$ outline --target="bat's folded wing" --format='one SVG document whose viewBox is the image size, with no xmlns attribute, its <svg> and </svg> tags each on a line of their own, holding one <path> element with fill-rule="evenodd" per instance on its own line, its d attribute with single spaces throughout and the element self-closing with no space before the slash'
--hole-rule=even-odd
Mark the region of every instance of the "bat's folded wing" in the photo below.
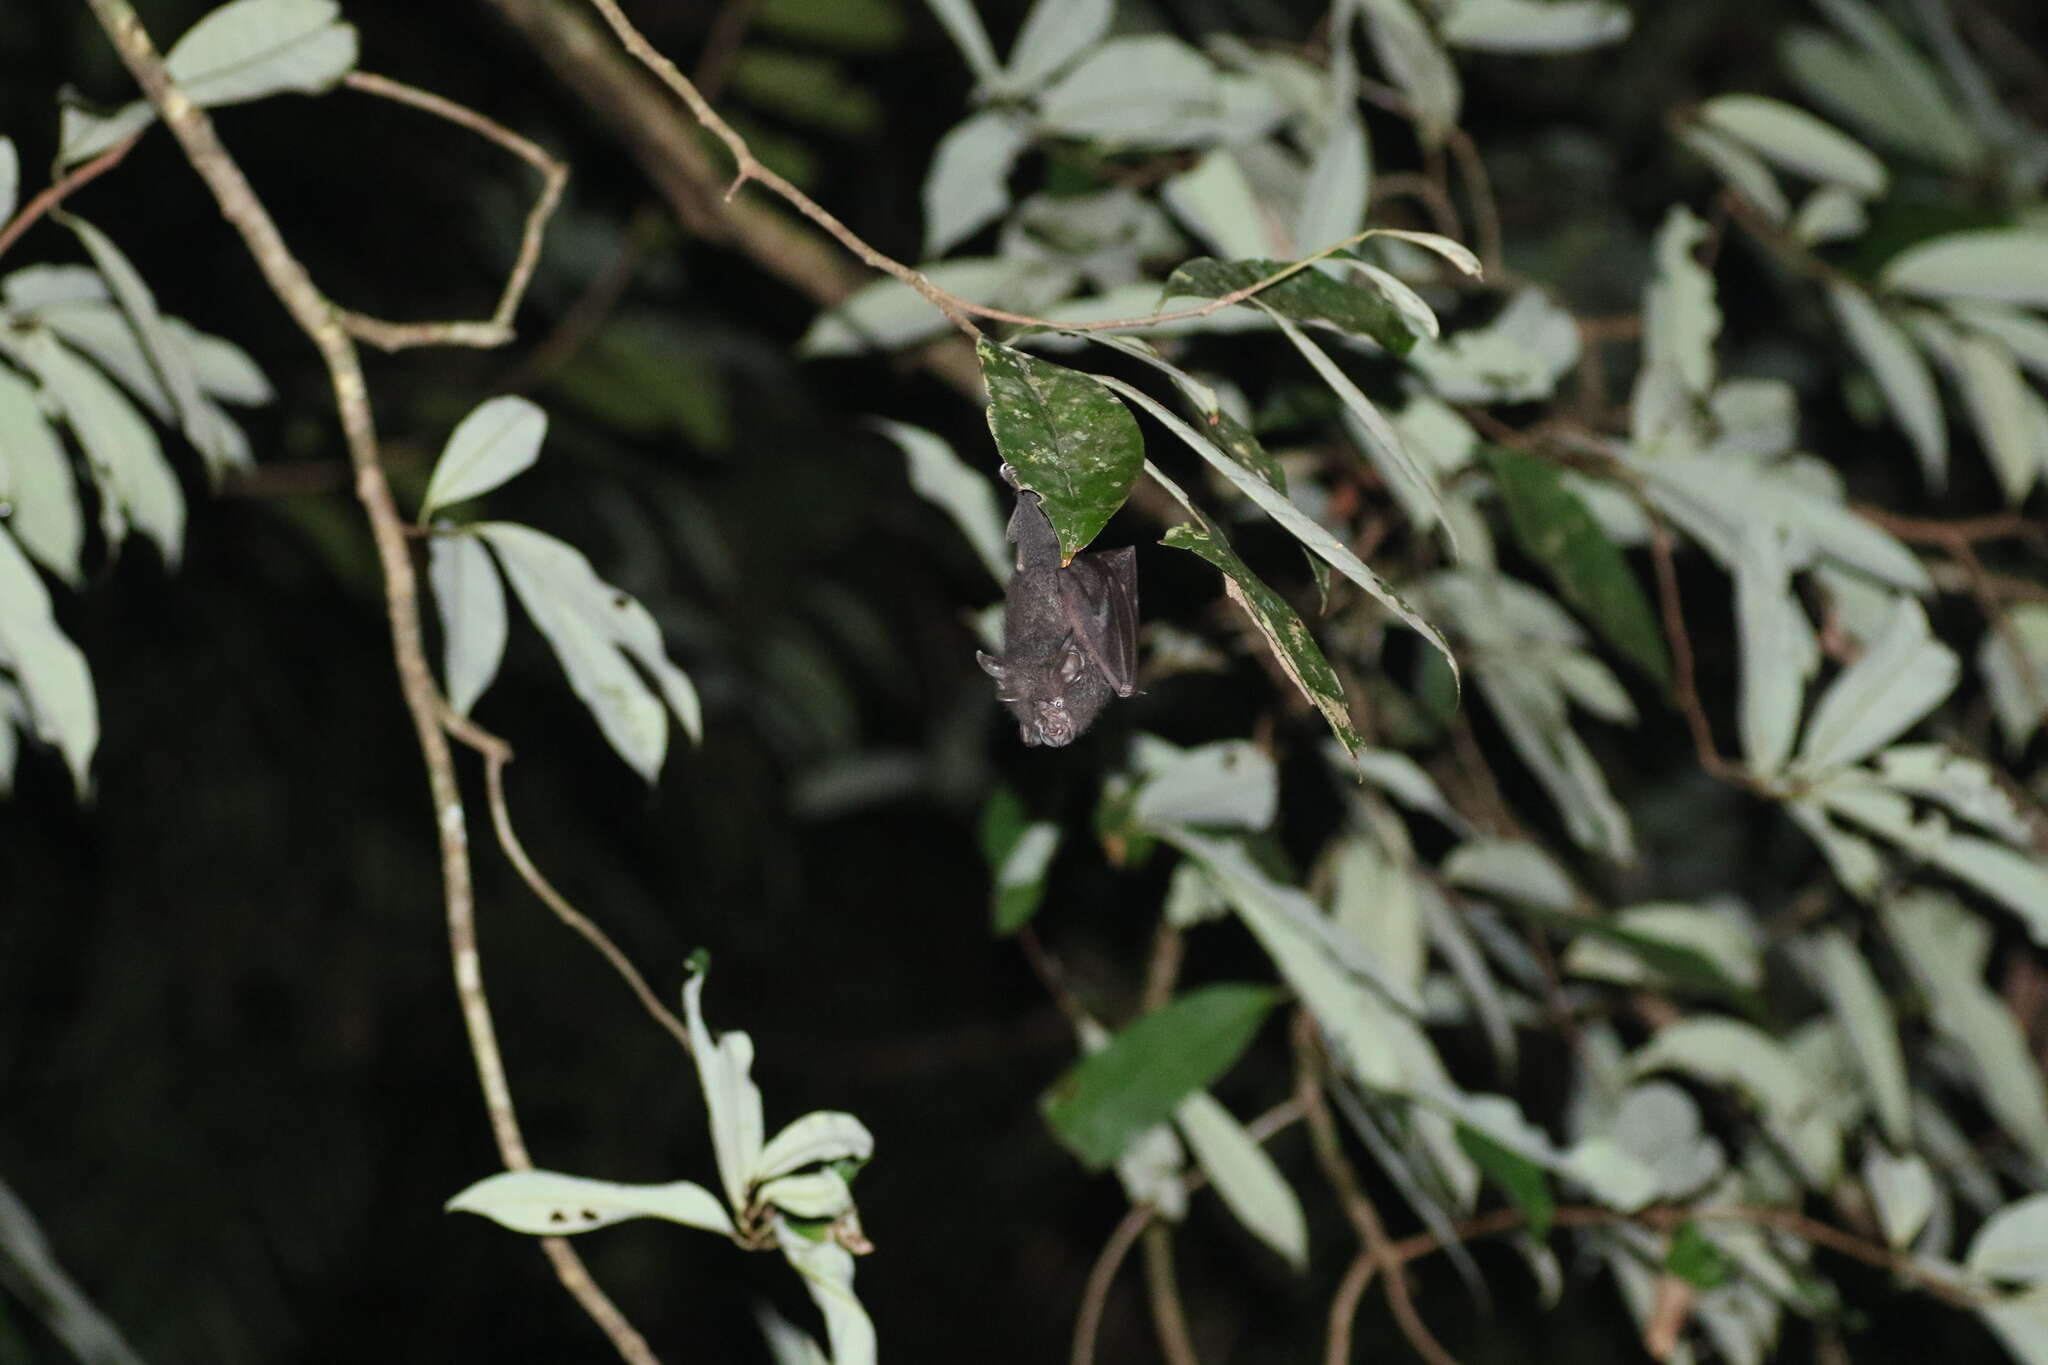
<svg viewBox="0 0 2048 1365">
<path fill-rule="evenodd" d="M 1064 609 L 1075 638 L 1117 695 L 1127 697 L 1136 691 L 1138 615 L 1135 546 L 1116 550 L 1078 555 L 1059 576 Z"/>
</svg>

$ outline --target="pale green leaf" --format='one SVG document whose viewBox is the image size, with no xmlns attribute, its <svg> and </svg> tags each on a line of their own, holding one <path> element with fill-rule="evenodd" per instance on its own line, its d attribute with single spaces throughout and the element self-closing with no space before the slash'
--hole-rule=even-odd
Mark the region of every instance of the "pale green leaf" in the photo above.
<svg viewBox="0 0 2048 1365">
<path fill-rule="evenodd" d="M 18 198 L 19 182 L 19 158 L 17 150 L 11 138 L 0 137 L 0 224 L 4 224 L 13 218 Z"/>
<path fill-rule="evenodd" d="M 714 1037 L 703 1018 L 702 995 L 707 973 L 695 969 L 684 984 L 683 999 L 691 1055 L 706 1102 L 717 1165 L 730 1207 L 737 1210 L 746 1208 L 751 1186 L 762 1165 L 764 1130 L 761 1095 L 750 1074 L 755 1051 L 750 1035 L 739 1030 Z"/>
<path fill-rule="evenodd" d="M 1487 404 L 1536 402 L 1552 397 L 1559 379 L 1578 363 L 1581 342 L 1575 319 L 1540 290 L 1532 288 L 1517 293 L 1490 323 L 1462 330 L 1438 341 L 1417 343 L 1408 358 L 1436 395 L 1451 402 Z"/>
<path fill-rule="evenodd" d="M 1705 160 L 1724 181 L 1771 221 L 1783 223 L 1792 210 L 1773 173 L 1763 160 L 1742 143 L 1700 125 L 1688 124 L 1680 128 L 1678 135 L 1681 142 Z"/>
<path fill-rule="evenodd" d="M 1994 300 L 2030 306 L 2048 306 L 2048 228 L 1991 228 L 1951 233 L 1921 241 L 1893 258 L 1883 270 L 1882 281 L 1889 290 L 1931 297 Z"/>
<path fill-rule="evenodd" d="M 862 287 L 829 310 L 820 313 L 797 344 L 798 354 L 821 357 L 892 351 L 944 332 L 951 325 L 937 307 L 912 287 L 892 278 L 882 278 Z M 1065 292 L 1072 275 L 1049 275 L 1045 265 L 1028 259 L 962 258 L 924 267 L 922 272 L 938 287 L 960 297 L 999 306 L 1028 307 L 1051 302 Z"/>
<path fill-rule="evenodd" d="M 1825 691 L 1818 705 L 1800 750 L 1800 767 L 1811 772 L 1822 772 L 1856 762 L 1886 744 L 1920 720 L 1949 694 L 1960 675 L 1960 664 L 1953 652 L 1932 638 L 1922 607 L 1910 598 L 1900 598 L 1885 633 Z"/>
<path fill-rule="evenodd" d="M 201 106 L 229 105 L 285 92 L 322 93 L 355 67 L 358 47 L 355 28 L 339 20 L 340 6 L 333 0 L 231 0 L 205 16 L 172 45 L 165 62 L 171 78 Z M 105 121 L 67 110 L 60 161 L 67 166 L 99 153 L 154 119 L 148 104 L 133 104 Z"/>
<path fill-rule="evenodd" d="M 789 1264 L 802 1276 L 805 1287 L 826 1322 L 832 1365 L 875 1365 L 877 1358 L 876 1334 L 873 1324 L 853 1291 L 854 1257 L 844 1247 L 828 1239 L 815 1241 L 790 1226 L 785 1219 L 776 1219 L 775 1226 L 778 1242 Z"/>
<path fill-rule="evenodd" d="M 1820 7 L 1862 50 L 1818 30 L 1794 30 L 1780 49 L 1784 67 L 1812 100 L 1827 106 L 1870 136 L 1895 148 L 1955 171 L 1970 168 L 1982 156 L 1982 139 L 1945 89 L 1932 65 L 1864 0 L 1820 0 Z"/>
<path fill-rule="evenodd" d="M 2022 749 L 2048 715 L 2048 605 L 2021 602 L 2005 609 L 2002 626 L 1998 622 L 1984 634 L 1977 661 L 2009 750 Z M 5 410 L 0 406 L 0 431 L 4 431 Z"/>
<path fill-rule="evenodd" d="M 1873 1144 L 1863 1163 L 1863 1177 L 1889 1244 L 1900 1251 L 1910 1247 L 1934 1210 L 1936 1197 L 1935 1179 L 1925 1159 L 1911 1152 L 1897 1157 Z"/>
<path fill-rule="evenodd" d="M 2041 476 L 2043 460 L 2047 458 L 2035 400 L 2027 387 L 2012 353 L 1998 340 L 1967 331 L 1958 338 L 1959 379 L 1968 412 L 2008 502 L 2018 504 Z"/>
<path fill-rule="evenodd" d="M 0 496 L 9 506 L 4 524 L 30 555 L 67 582 L 78 583 L 84 528 L 77 483 L 64 450 L 41 409 L 34 387 L 13 370 L 0 364 Z"/>
<path fill-rule="evenodd" d="M 1780 1042 L 1755 1027 L 1729 1019 L 1694 1016 L 1662 1028 L 1632 1058 L 1631 1072 L 1639 1077 L 1660 1070 L 1679 1070 L 1702 1080 L 1728 1085 L 1746 1094 L 1757 1106 L 1770 1133 L 1792 1155 L 1809 1184 L 1824 1186 L 1832 1177 L 1840 1154 L 1840 1132 L 1818 1103 L 1810 1078 Z"/>
<path fill-rule="evenodd" d="M 1904 1060 L 1889 1002 L 1861 952 L 1840 931 L 1828 930 L 1816 935 L 1810 968 L 1854 1057 L 1887 1141 L 1902 1149 L 1911 1143 L 1910 1097 Z"/>
<path fill-rule="evenodd" d="M 1731 93 L 1710 99 L 1700 106 L 1699 116 L 1708 127 L 1747 146 L 1750 150 L 1784 168 L 1814 180 L 1838 184 L 1870 197 L 1883 194 L 1889 181 L 1882 163 L 1852 138 L 1801 109 L 1767 97 Z"/>
<path fill-rule="evenodd" d="M 1030 128 L 1014 114 L 1000 109 L 978 112 L 948 132 L 937 147 L 922 193 L 925 222 L 924 256 L 933 260 L 1002 215 L 1011 202 L 1007 182 L 1016 159 L 1030 141 Z"/>
<path fill-rule="evenodd" d="M 639 601 L 600 580 L 579 550 L 517 523 L 477 523 L 472 529 L 492 546 L 527 611 L 549 642 L 571 684 L 617 753 L 651 783 L 658 772 L 667 749 L 666 703 L 694 739 L 701 734 L 701 710 L 688 677 L 668 659 L 657 624 Z M 659 698 L 634 669 L 634 663 L 654 677 L 660 688 Z"/>
<path fill-rule="evenodd" d="M 1233 151 L 1218 147 L 1205 153 L 1195 166 L 1163 183 L 1160 196 L 1177 217 L 1211 250 L 1227 260 L 1269 258 L 1286 245 L 1275 237 L 1275 227 Z"/>
<path fill-rule="evenodd" d="M 1452 851 L 1443 864 L 1443 875 L 1451 883 L 1514 903 L 1524 903 L 1557 913 L 1575 913 L 1579 898 L 1567 875 L 1549 855 L 1533 843 L 1518 840 L 1488 839 L 1468 841 Z"/>
<path fill-rule="evenodd" d="M 1632 405 L 1633 439 L 1639 453 L 1650 454 L 1698 427 L 1698 409 L 1705 403 L 1714 378 L 1714 343 L 1722 324 L 1712 277 L 1694 255 L 1708 235 L 1707 225 L 1681 205 L 1671 209 L 1656 239 L 1654 276 L 1644 295 L 1643 332 L 1644 362 L 1637 381 Z"/>
<path fill-rule="evenodd" d="M 1745 527 L 1735 565 L 1736 619 L 1741 647 L 1739 730 L 1750 765 L 1763 774 L 1779 771 L 1792 751 L 1806 686 L 1821 662 L 1818 643 L 1793 587 L 1781 537 L 1765 524 Z"/>
<path fill-rule="evenodd" d="M 864 1162 L 873 1154 L 873 1136 L 856 1116 L 838 1111 L 814 1111 L 792 1122 L 766 1143 L 756 1161 L 755 1178 L 763 1180 L 784 1176 L 811 1165 L 845 1161 Z"/>
<path fill-rule="evenodd" d="M 1483 267 L 1477 256 L 1470 248 L 1451 238 L 1432 232 L 1391 228 L 1375 228 L 1369 235 L 1373 238 L 1385 238 L 1404 242 L 1427 250 L 1445 259 L 1464 275 L 1476 279 L 1483 275 Z"/>
<path fill-rule="evenodd" d="M 119 512 L 157 543 L 167 562 L 175 566 L 179 558 L 185 521 L 184 495 L 152 428 L 119 391 L 94 368 L 42 331 L 28 336 L 21 354 L 58 406 L 77 439 L 103 491 Z"/>
<path fill-rule="evenodd" d="M 1366 214 L 1371 176 L 1371 153 L 1363 124 L 1354 111 L 1345 110 L 1332 120 L 1328 133 L 1315 149 L 1294 221 L 1294 245 L 1302 252 L 1313 252 L 1347 239 L 1361 230 Z"/>
<path fill-rule="evenodd" d="M 1023 23 L 1000 80 L 1004 91 L 1030 94 L 1106 36 L 1113 16 L 1113 0 L 1035 0 Z"/>
<path fill-rule="evenodd" d="M 1552 54 L 1574 52 L 1626 39 L 1631 29 L 1631 15 L 1623 5 L 1604 0 L 1457 0 L 1441 23 L 1445 41 L 1456 46 L 1486 51 L 1534 54 Z"/>
<path fill-rule="evenodd" d="M 2048 1194 L 2033 1194 L 2006 1206 L 1987 1220 L 1970 1246 L 1965 1263 L 1970 1272 L 1990 1280 L 2034 1284 L 2048 1281 Z"/>
<path fill-rule="evenodd" d="M 1859 236 L 1867 229 L 1869 220 L 1865 200 L 1854 191 L 1837 184 L 1821 184 L 1803 201 L 1791 224 L 1792 235 L 1803 244 L 1814 245 L 1845 240 Z"/>
<path fill-rule="evenodd" d="M 182 430 L 213 467 L 228 461 L 228 455 L 216 438 L 216 429 L 205 422 L 200 414 L 202 397 L 193 357 L 162 315 L 144 279 L 115 244 L 95 226 L 66 214 L 65 223 L 83 242 L 147 355 L 150 366 L 161 381 Z"/>
<path fill-rule="evenodd" d="M 481 541 L 469 535 L 435 535 L 429 542 L 429 573 L 443 636 L 445 690 L 450 707 L 465 716 L 497 675 L 507 638 L 507 613 L 503 584 L 498 571 Z"/>
<path fill-rule="evenodd" d="M 1933 377 L 1926 363 L 1901 330 L 1887 319 L 1865 292 L 1843 281 L 1829 285 L 1829 298 L 1845 335 L 1872 373 L 1892 413 L 1912 443 L 1929 487 L 1938 491 L 1946 486 L 1947 430 Z"/>
<path fill-rule="evenodd" d="M 1105 40 L 1042 94 L 1039 104 L 1040 125 L 1053 134 L 1100 141 L 1115 146 L 1182 146 L 1209 140 L 1221 98 L 1215 68 L 1199 51 L 1176 38 L 1159 33 Z"/>
<path fill-rule="evenodd" d="M 1174 825 L 1215 826 L 1260 830 L 1270 825 L 1277 811 L 1279 770 L 1271 757 L 1249 741 L 1223 741 L 1179 751 L 1162 744 L 1160 756 L 1151 761 L 1131 810 L 1132 818 L 1149 827 L 1160 828 Z"/>
<path fill-rule="evenodd" d="M 1247 1229 L 1299 1270 L 1306 1267 L 1308 1248 L 1306 1223 L 1299 1200 L 1271 1159 L 1236 1120 L 1205 1091 L 1190 1095 L 1175 1111 L 1175 1119 L 1197 1163 L 1208 1175 L 1224 1203 Z"/>
<path fill-rule="evenodd" d="M 1012 556 L 1005 539 L 1005 518 L 991 483 L 966 465 L 946 441 L 926 429 L 887 419 L 873 418 L 869 424 L 895 442 L 906 457 L 910 484 L 914 491 L 948 515 L 998 583 L 1006 582 L 1013 570 Z"/>
<path fill-rule="evenodd" d="M 1386 76 L 1408 96 L 1424 143 L 1437 145 L 1458 122 L 1463 93 L 1456 70 L 1410 0 L 1361 0 L 1356 9 L 1364 16 L 1369 41 Z"/>
<path fill-rule="evenodd" d="M 448 439 L 434 469 L 421 505 L 420 520 L 426 523 L 437 510 L 493 490 L 535 463 L 547 430 L 547 414 L 532 401 L 516 395 L 502 395 L 484 401 L 463 418 Z"/>
<path fill-rule="evenodd" d="M 845 1178 L 836 1170 L 827 1169 L 766 1179 L 756 1188 L 753 1198 L 757 1206 L 777 1209 L 790 1217 L 807 1220 L 837 1219 L 853 1207 L 853 1196 Z"/>
<path fill-rule="evenodd" d="M 83 796 L 87 790 L 90 766 L 100 735 L 96 693 L 85 656 L 56 624 L 48 594 L 32 565 L 10 536 L 0 532 L 0 663 L 9 669 L 26 705 L 28 728 L 38 739 L 56 746 L 71 771 L 77 792 Z M 0 726 L 12 727 L 7 718 L 0 718 Z"/>
<path fill-rule="evenodd" d="M 561 1236 L 584 1232 L 634 1218 L 653 1217 L 731 1236 L 734 1230 L 730 1216 L 713 1193 L 687 1180 L 657 1184 L 627 1184 L 531 1170 L 497 1174 L 475 1183 L 446 1202 L 445 1211 L 465 1211 L 483 1215 L 514 1231 L 545 1236 Z"/>
<path fill-rule="evenodd" d="M 972 0 L 925 0 L 929 7 L 960 50 L 977 82 L 992 82 L 998 79 L 1000 71 L 989 37 Z"/>
</svg>

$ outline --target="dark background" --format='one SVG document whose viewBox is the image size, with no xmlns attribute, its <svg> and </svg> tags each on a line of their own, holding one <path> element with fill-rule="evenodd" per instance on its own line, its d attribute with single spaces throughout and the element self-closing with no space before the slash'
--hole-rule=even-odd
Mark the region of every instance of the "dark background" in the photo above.
<svg viewBox="0 0 2048 1365">
<path fill-rule="evenodd" d="M 349 0 L 365 67 L 469 102 L 566 157 L 575 176 L 512 352 L 371 356 L 372 394 L 407 505 L 447 429 L 543 339 L 631 232 L 647 246 L 610 326 L 532 391 L 554 418 L 544 460 L 488 507 L 568 539 L 653 608 L 707 701 L 704 747 L 674 754 L 652 792 L 610 754 L 525 623 L 478 717 L 517 746 L 511 802 L 533 855 L 672 997 L 692 949 L 711 949 L 710 1021 L 754 1033 L 771 1128 L 814 1107 L 857 1111 L 880 1144 L 857 1189 L 876 1252 L 859 1275 L 890 1361 L 1063 1360 L 1083 1277 L 1123 1205 L 1113 1180 L 1086 1177 L 1043 1132 L 1035 1097 L 1073 1054 L 1068 1032 L 1013 948 L 990 938 L 976 820 L 992 783 L 1012 783 L 1036 813 L 1085 822 L 1099 773 L 1134 726 L 1187 742 L 1234 735 L 1275 699 L 1255 666 L 1159 686 L 1072 752 L 1021 751 L 973 665 L 965 616 L 995 590 L 946 522 L 906 489 L 901 460 L 857 424 L 872 412 L 933 426 L 992 468 L 977 411 L 900 362 L 796 360 L 810 305 L 733 254 L 679 234 L 618 145 L 483 4 Z M 79 806 L 52 756 L 31 751 L 0 814 L 0 1173 L 40 1216 L 62 1261 L 150 1361 L 605 1360 L 609 1351 L 526 1240 L 439 1205 L 496 1165 L 451 989 L 429 805 L 322 371 L 161 129 L 72 206 L 117 238 L 171 311 L 248 348 L 282 392 L 250 421 L 264 473 L 211 499 L 179 450 L 194 503 L 187 562 L 174 575 L 139 541 L 58 611 L 93 663 L 105 729 L 91 801 Z M 1670 201 L 1709 189 L 1662 131 L 1665 110 L 1719 89 L 1777 90 L 1771 36 L 1804 6 L 1760 0 L 1651 4 L 1625 48 L 1568 61 L 1466 60 L 1470 129 L 1490 158 L 1517 266 L 1563 286 L 1583 313 L 1633 309 L 1646 237 Z M 343 303 L 403 319 L 483 315 L 510 254 L 528 178 L 499 152 L 421 116 L 345 92 L 223 111 L 224 135 L 320 283 Z M 524 891 L 491 846 L 474 805 L 484 962 L 529 1143 L 542 1166 L 630 1181 L 714 1176 L 690 1066 L 595 957 Z M 807 186 L 886 252 L 916 256 L 918 186 L 936 137 L 965 111 L 969 80 L 942 32 L 916 0 L 875 0 L 864 47 L 822 40 L 792 0 L 749 29 L 747 45 L 832 58 L 855 91 L 820 122 L 785 90 L 740 84 L 723 102 L 809 171 Z M 1325 1306 L 1351 1245 L 1294 1131 L 1273 1144 L 1312 1212 L 1314 1270 L 1296 1279 L 1199 1196 L 1179 1255 L 1191 1314 L 1209 1362 L 1319 1358 Z M 785 1266 L 686 1230 L 639 1222 L 581 1240 L 594 1272 L 667 1361 L 765 1361 L 749 1305 L 766 1296 L 808 1322 Z M 1632 1359 L 1639 1348 L 1609 1281 L 1571 1273 L 1563 1307 L 1541 1315 L 1519 1261 L 1487 1249 L 1497 1317 L 1483 1318 L 1439 1266 L 1419 1282 L 1437 1331 L 1465 1360 Z M 124 100 L 129 86 L 82 3 L 15 0 L 0 7 L 0 128 L 18 141 L 32 193 L 54 142 L 57 87 Z M 1164 875 L 1116 871 L 1077 838 L 1057 866 L 1043 932 L 1106 1015 L 1128 1005 Z M 1654 719 L 1616 772 L 1668 879 L 1774 855 L 1735 798 L 1701 788 L 1669 722 Z M 1845 1270 L 1852 1300 L 1874 1328 L 1851 1348 L 1996 1358 L 1974 1324 Z M 1304 0 L 1168 0 L 1151 11 L 1185 37 L 1221 29 L 1299 42 L 1322 16 Z M 1769 359 L 1781 303 L 1744 253 L 1729 253 L 1721 296 L 1733 348 Z M 1148 617 L 1202 623 L 1214 578 L 1147 553 Z M 713 5 L 640 2 L 631 12 L 686 67 L 706 41 Z M 1276 1028 L 1222 1092 L 1245 1115 L 1284 1097 L 1288 1072 Z M 1133 1266 L 1105 1324 L 1101 1360 L 1152 1358 Z M 1310 842 L 1330 817 L 1313 765 L 1291 762 L 1283 827 Z M 0 1297 L 0 1361 L 65 1358 L 21 1306 Z M 1190 976 L 1259 969 L 1242 944 L 1198 942 Z M 4 264 L 80 258 L 68 233 L 40 226 Z M 140 7 L 163 46 L 210 6 L 167 0 Z M 1412 167 L 1410 136 L 1374 115 L 1380 168 Z M 1360 1328 L 1366 1358 L 1404 1352 L 1375 1303 Z M 1022 4 L 982 4 L 1002 51 Z M 1111 543 L 1157 536 L 1127 513 Z"/>
</svg>

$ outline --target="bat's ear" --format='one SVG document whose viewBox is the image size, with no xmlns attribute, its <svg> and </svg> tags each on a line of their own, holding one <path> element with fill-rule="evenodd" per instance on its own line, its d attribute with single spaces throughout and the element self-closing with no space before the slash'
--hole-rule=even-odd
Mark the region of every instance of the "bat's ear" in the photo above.
<svg viewBox="0 0 2048 1365">
<path fill-rule="evenodd" d="M 1068 685 L 1078 681 L 1088 669 L 1089 661 L 1086 654 L 1070 637 L 1062 653 L 1058 667 L 1060 680 Z"/>
<path fill-rule="evenodd" d="M 984 672 L 999 682 L 1004 678 L 1004 668 L 1000 660 L 982 651 L 977 650 L 975 655 L 977 662 Z"/>
</svg>

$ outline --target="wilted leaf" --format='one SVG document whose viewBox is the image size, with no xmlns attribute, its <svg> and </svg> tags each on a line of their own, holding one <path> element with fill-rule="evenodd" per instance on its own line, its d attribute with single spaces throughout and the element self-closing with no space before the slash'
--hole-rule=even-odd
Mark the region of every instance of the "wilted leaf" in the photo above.
<svg viewBox="0 0 2048 1365">
<path fill-rule="evenodd" d="M 445 1210 L 479 1213 L 514 1231 L 545 1236 L 561 1236 L 588 1231 L 637 1217 L 654 1217 L 732 1236 L 732 1220 L 716 1196 L 701 1186 L 688 1181 L 653 1184 L 627 1184 L 569 1176 L 546 1171 L 532 1170 L 496 1174 L 472 1185 L 446 1202 Z"/>
</svg>

